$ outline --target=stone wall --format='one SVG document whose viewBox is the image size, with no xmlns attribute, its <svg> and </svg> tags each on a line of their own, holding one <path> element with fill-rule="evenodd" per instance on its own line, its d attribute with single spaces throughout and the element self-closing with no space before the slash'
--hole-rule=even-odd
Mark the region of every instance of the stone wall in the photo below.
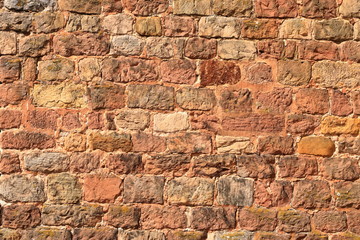
<svg viewBox="0 0 360 240">
<path fill-rule="evenodd" d="M 0 5 L 0 126 L 1 130 L 0 185 L 1 220 L 0 239 L 154 240 L 360 240 L 360 184 L 359 180 L 360 126 L 360 41 L 360 0 L 58 0 L 3 0 Z"/>
</svg>

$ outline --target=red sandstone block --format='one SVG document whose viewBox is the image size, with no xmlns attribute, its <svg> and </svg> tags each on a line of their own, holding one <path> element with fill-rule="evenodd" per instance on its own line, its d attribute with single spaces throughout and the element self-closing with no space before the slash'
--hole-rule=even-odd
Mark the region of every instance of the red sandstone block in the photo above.
<svg viewBox="0 0 360 240">
<path fill-rule="evenodd" d="M 335 211 L 320 211 L 316 213 L 315 213 L 313 218 L 315 226 L 316 229 L 321 231 L 324 232 L 330 233 L 335 232 L 341 232 L 346 230 L 347 228 L 347 223 L 346 216 L 345 212 Z"/>
<path fill-rule="evenodd" d="M 6 152 L 5 152 L 0 155 L 0 172 L 4 174 L 19 172 L 21 171 L 20 166 L 20 160 L 18 154 Z"/>
<path fill-rule="evenodd" d="M 255 3 L 255 13 L 257 17 L 295 17 L 297 16 L 298 6 L 296 0 L 256 0 Z"/>
<path fill-rule="evenodd" d="M 23 99 L 24 100 L 28 93 L 28 89 L 27 85 L 23 84 L 1 84 L 0 87 L 0 107 L 2 107 L 6 106 L 10 104 L 16 105 L 20 103 Z"/>
<path fill-rule="evenodd" d="M 20 124 L 21 126 L 22 113 L 21 111 L 13 110 L 0 110 L 0 128 L 2 129 L 19 128 Z"/>
<path fill-rule="evenodd" d="M 272 182 L 268 181 L 257 181 L 255 187 L 255 203 L 265 207 L 273 207 L 280 206 L 278 207 L 289 205 L 293 195 L 293 188 L 290 181 L 276 181 Z"/>
<path fill-rule="evenodd" d="M 115 177 L 109 177 L 93 176 L 89 176 L 84 179 L 84 198 L 86 201 L 105 202 L 114 202 L 116 198 L 117 197 L 118 197 L 121 191 L 120 187 L 122 182 L 121 178 Z"/>
<path fill-rule="evenodd" d="M 173 229 L 182 228 L 186 228 L 187 226 L 186 207 L 169 206 L 149 205 L 144 205 L 141 209 L 141 218 L 140 223 L 143 229 L 159 229 L 168 228 Z"/>
<path fill-rule="evenodd" d="M 235 228 L 235 209 L 230 207 L 197 207 L 190 210 L 190 224 L 191 228 L 199 230 L 218 230 L 231 228 Z"/>
<path fill-rule="evenodd" d="M 332 42 L 328 41 L 303 41 L 299 43 L 298 48 L 299 59 L 312 60 L 338 60 L 339 58 L 339 49 L 338 45 Z"/>
<path fill-rule="evenodd" d="M 40 224 L 41 219 L 40 218 L 40 211 L 36 206 L 30 205 L 17 205 L 13 204 L 15 205 L 9 205 L 4 207 L 2 211 L 2 226 L 8 228 L 15 228 L 13 229 L 22 228 L 31 228 L 36 226 Z"/>
<path fill-rule="evenodd" d="M 81 33 L 74 34 L 72 33 L 64 33 L 54 36 L 53 43 L 54 53 L 64 56 L 82 55 L 95 56 L 104 55 L 108 53 L 110 48 L 109 40 L 110 40 L 109 36 L 103 34 Z"/>
<path fill-rule="evenodd" d="M 352 105 L 350 101 L 350 97 L 349 95 L 338 90 L 333 90 L 332 93 L 332 97 L 331 112 L 333 115 L 342 116 L 346 116 L 352 113 L 353 112 Z"/>
<path fill-rule="evenodd" d="M 47 129 L 56 130 L 57 128 L 57 123 L 60 116 L 56 111 L 52 110 L 42 110 L 38 109 L 40 110 L 34 110 L 29 112 L 27 116 L 27 121 L 29 125 L 33 128 L 42 129 Z"/>
<path fill-rule="evenodd" d="M 268 136 L 270 137 L 265 137 L 259 138 L 258 143 L 258 151 L 262 154 L 286 155 L 292 154 L 294 151 L 293 142 L 294 144 L 293 138 L 290 136 L 283 137 L 277 136 Z"/>
<path fill-rule="evenodd" d="M 258 132 L 273 133 L 280 132 L 284 129 L 285 125 L 284 116 L 280 115 L 262 114 L 248 114 L 246 115 L 242 115 L 235 117 L 225 117 L 223 121 L 222 120 L 222 125 L 225 130 L 237 131 Z"/>
<path fill-rule="evenodd" d="M 254 208 L 245 208 L 241 209 L 238 213 L 237 219 L 238 219 L 239 228 L 242 229 L 253 231 L 259 231 L 257 230 L 266 231 L 274 231 L 276 227 L 277 223 L 277 211 L 275 210 L 263 208 L 258 208 L 252 207 Z"/>
<path fill-rule="evenodd" d="M 208 59 L 213 58 L 216 56 L 217 46 L 217 42 L 215 39 L 197 38 L 190 38 L 186 41 L 185 48 L 185 56 L 192 59 Z"/>
<path fill-rule="evenodd" d="M 283 41 L 285 40 L 264 40 L 262 41 L 258 41 L 257 43 L 258 55 L 263 58 L 274 58 L 276 59 L 287 58 L 291 59 L 294 58 L 296 50 L 296 42 L 291 40 Z"/>
<path fill-rule="evenodd" d="M 2 148 L 7 149 L 34 149 L 36 148 L 43 149 L 55 147 L 55 141 L 54 137 L 46 134 L 35 132 L 19 131 L 21 132 L 14 132 L 6 131 L 8 132 L 3 132 L 1 138 Z"/>
<path fill-rule="evenodd" d="M 303 88 L 304 89 L 300 89 L 296 95 L 296 103 L 298 111 L 303 112 L 301 113 L 316 114 L 324 114 L 328 112 L 330 107 L 329 100 L 329 95 L 327 90 L 325 89 Z"/>
<path fill-rule="evenodd" d="M 201 86 L 221 85 L 224 84 L 234 84 L 240 81 L 241 75 L 240 67 L 235 63 L 237 62 L 229 61 L 210 60 L 201 62 L 200 69 Z"/>
<path fill-rule="evenodd" d="M 106 221 L 111 225 L 115 227 L 128 228 L 134 228 L 138 227 L 139 223 L 140 215 L 140 208 L 126 205 L 110 205 L 108 212 L 105 214 L 104 219 Z"/>
</svg>

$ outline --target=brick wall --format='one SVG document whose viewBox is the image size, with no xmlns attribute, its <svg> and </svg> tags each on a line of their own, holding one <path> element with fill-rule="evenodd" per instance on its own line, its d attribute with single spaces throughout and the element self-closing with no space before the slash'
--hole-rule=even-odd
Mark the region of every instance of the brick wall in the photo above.
<svg viewBox="0 0 360 240">
<path fill-rule="evenodd" d="M 0 239 L 93 240 L 311 240 L 360 240 L 360 169 L 359 164 L 360 142 L 360 89 L 360 0 L 50 0 L 5 0 L 0 3 L 0 124 L 1 131 L 0 180 L 1 219 Z"/>
</svg>

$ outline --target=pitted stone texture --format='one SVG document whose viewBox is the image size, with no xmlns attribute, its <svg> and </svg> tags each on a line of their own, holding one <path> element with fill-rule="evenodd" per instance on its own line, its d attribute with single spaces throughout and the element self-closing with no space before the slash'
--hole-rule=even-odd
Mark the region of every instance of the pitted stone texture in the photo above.
<svg viewBox="0 0 360 240">
<path fill-rule="evenodd" d="M 38 75 L 38 80 L 43 81 L 53 81 L 71 79 L 73 75 L 75 66 L 75 63 L 72 61 L 67 59 L 59 58 L 59 59 L 40 61 L 38 63 L 39 74 Z"/>
<path fill-rule="evenodd" d="M 181 84 L 189 84 L 189 85 L 193 84 L 196 80 L 196 62 L 191 60 L 183 59 L 170 59 L 172 60 L 162 62 L 160 66 L 160 70 L 162 79 L 163 81 L 172 83 Z"/>
<path fill-rule="evenodd" d="M 4 30 L 6 31 L 10 30 L 14 31 L 27 32 L 30 30 L 32 21 L 32 15 L 29 13 L 6 12 L 5 12 L 1 12 L 0 15 L 0 30 Z"/>
<path fill-rule="evenodd" d="M 221 17 L 216 17 L 213 16 L 209 17 L 202 17 L 199 22 L 199 35 L 205 37 L 212 37 L 233 38 L 238 38 L 240 34 L 240 29 L 241 23 L 237 18 Z"/>
<path fill-rule="evenodd" d="M 9 83 L 19 80 L 20 76 L 21 66 L 21 61 L 19 58 L 9 57 L 0 57 L 0 81 L 3 83 Z"/>
<path fill-rule="evenodd" d="M 23 0 L 25 1 L 19 0 L 4 0 L 4 6 L 9 9 L 11 10 L 20 11 L 30 11 L 37 12 L 41 11 L 45 9 L 52 10 L 55 6 L 56 2 L 52 0 Z"/>
<path fill-rule="evenodd" d="M 135 25 L 135 29 L 138 34 L 142 36 L 160 36 L 162 32 L 161 23 L 161 19 L 158 17 L 138 17 L 136 20 Z"/>
<path fill-rule="evenodd" d="M 101 1 L 99 0 L 93 0 L 89 1 L 85 0 L 60 0 L 58 4 L 60 9 L 62 10 L 76 12 L 80 13 L 93 14 L 99 14 L 101 11 Z"/>
<path fill-rule="evenodd" d="M 35 227 L 40 224 L 40 209 L 33 205 L 18 205 L 12 204 L 14 205 L 9 205 L 4 207 L 2 211 L 2 223 L 3 227 L 12 228 L 14 229 L 19 228 L 31 228 Z"/>
<path fill-rule="evenodd" d="M 325 208 L 330 206 L 331 197 L 330 188 L 329 184 L 325 181 L 319 180 L 301 180 L 295 183 L 294 188 L 294 196 L 292 201 L 290 205 L 294 207 L 311 208 L 309 209 L 323 207 Z"/>
<path fill-rule="evenodd" d="M 16 38 L 16 34 L 11 32 L 0 32 L 0 54 L 3 55 L 12 54 L 16 54 L 16 49 L 17 45 Z"/>
<path fill-rule="evenodd" d="M 132 25 L 134 21 L 133 17 L 130 15 L 122 13 L 119 14 L 109 15 L 105 17 L 104 18 L 102 22 L 102 27 L 106 30 L 115 35 L 126 34 L 128 34 L 132 32 Z"/>
<path fill-rule="evenodd" d="M 51 39 L 49 36 L 45 35 L 33 35 L 35 36 L 31 36 L 25 37 L 20 39 L 19 44 L 19 51 L 20 55 L 32 57 L 37 57 L 45 55 L 49 53 L 50 51 L 50 43 Z M 0 41 L 1 43 L 1 38 Z"/>
<path fill-rule="evenodd" d="M 64 15 L 60 13 L 45 11 L 46 12 L 41 12 L 34 15 L 34 27 L 37 33 L 49 33 L 57 31 L 65 26 L 66 23 Z"/>
<path fill-rule="evenodd" d="M 76 227 L 85 227 L 89 226 L 93 227 L 99 222 L 100 222 L 103 215 L 103 209 L 100 205 L 92 204 L 88 204 L 76 205 L 72 204 L 50 205 L 47 204 L 43 206 L 41 216 L 42 214 L 42 223 L 46 225 L 51 225 L 55 226 L 68 225 Z"/>
<path fill-rule="evenodd" d="M 218 230 L 231 228 L 235 228 L 235 209 L 231 207 L 195 207 L 190 210 L 190 215 L 189 219 L 191 228 L 202 230 Z"/>
<path fill-rule="evenodd" d="M 93 132 L 90 136 L 90 146 L 93 150 L 98 149 L 108 152 L 110 152 L 115 151 L 120 149 L 125 152 L 127 152 L 131 151 L 132 147 L 131 136 L 128 134 L 122 133 L 120 134 L 116 132 L 106 133 L 103 134 L 99 132 Z"/>
<path fill-rule="evenodd" d="M 102 66 L 102 76 L 104 80 L 118 82 L 125 82 L 123 83 L 131 82 L 135 82 L 154 81 L 158 80 L 159 76 L 159 72 L 158 68 L 159 62 L 155 60 L 147 60 L 139 58 L 127 57 L 120 57 L 118 58 L 107 58 L 103 61 Z"/>
<path fill-rule="evenodd" d="M 140 218 L 140 208 L 135 207 L 127 205 L 109 205 L 109 210 L 105 216 L 104 215 L 104 220 L 105 220 L 111 225 L 115 227 L 128 228 L 134 228 L 138 227 Z"/>
<path fill-rule="evenodd" d="M 168 38 L 154 37 L 150 37 L 146 39 L 146 52 L 149 57 L 155 57 L 162 58 L 166 59 L 174 57 L 182 57 L 185 40 L 186 39 L 176 38 Z"/>
<path fill-rule="evenodd" d="M 295 39 L 310 39 L 312 38 L 311 34 L 312 30 L 311 32 L 312 21 L 308 19 L 286 19 L 282 24 L 280 30 L 280 38 Z"/>
<path fill-rule="evenodd" d="M 254 185 L 253 180 L 241 178 L 236 176 L 223 176 L 225 177 L 220 177 L 217 183 L 217 200 L 218 204 L 223 205 L 246 206 L 251 206 L 253 201 L 253 187 Z"/>
<path fill-rule="evenodd" d="M 278 17 L 282 18 L 287 17 L 295 17 L 297 16 L 298 6 L 296 0 L 289 0 L 291 1 L 283 0 L 256 0 L 255 3 L 255 13 L 257 17 Z"/>
<path fill-rule="evenodd" d="M 85 33 L 78 32 L 76 33 L 65 33 L 54 36 L 53 41 L 53 47 L 55 53 L 67 57 L 77 55 L 82 55 L 99 56 L 107 54 L 109 51 L 110 45 L 109 41 L 109 36 L 105 34 Z"/>
<path fill-rule="evenodd" d="M 297 233 L 298 232 L 307 232 L 311 230 L 310 223 L 310 216 L 305 212 L 303 212 L 295 210 L 280 210 L 278 214 L 278 219 L 280 223 L 280 228 L 282 231 L 290 233 L 293 232 Z"/>
<path fill-rule="evenodd" d="M 204 15 L 210 15 L 212 14 L 211 1 L 209 0 L 195 0 L 190 2 L 186 0 L 174 0 L 174 14 L 185 14 Z"/>
<path fill-rule="evenodd" d="M 44 202 L 46 199 L 44 188 L 44 181 L 38 177 L 27 175 L 14 175 L 10 176 L 2 176 L 0 179 L 0 198 L 8 202 Z"/>
<path fill-rule="evenodd" d="M 346 181 L 348 182 L 339 182 L 335 183 L 334 187 L 335 191 L 335 204 L 337 207 L 344 208 L 359 208 L 360 206 L 360 184 L 356 182 L 352 182 Z"/>
<path fill-rule="evenodd" d="M 183 177 L 179 178 L 175 178 L 167 183 L 165 193 L 167 197 L 167 201 L 171 204 L 184 205 L 212 205 L 213 201 L 214 191 L 214 182 L 212 179 L 202 178 L 190 178 Z"/>
<path fill-rule="evenodd" d="M 184 109 L 191 110 L 208 110 L 212 109 L 215 105 L 216 104 L 216 100 L 215 95 L 213 91 L 209 89 L 193 88 L 182 88 L 176 92 L 176 100 L 177 104 Z"/>
<path fill-rule="evenodd" d="M 136 176 L 128 175 L 124 181 L 124 203 L 154 203 L 163 204 L 163 192 L 165 181 L 164 177 L 160 176 L 142 176 L 138 177 Z"/>
<path fill-rule="evenodd" d="M 302 5 L 303 7 L 301 11 L 301 15 L 305 17 L 316 18 L 329 18 L 336 17 L 337 12 L 336 14 L 337 2 L 334 0 L 319 0 L 321 1 L 313 0 L 302 0 Z M 340 8 L 340 14 L 342 11 L 343 7 Z M 341 4 L 344 5 L 344 3 Z"/>
<path fill-rule="evenodd" d="M 253 5 L 252 1 L 248 0 L 225 0 L 223 1 L 214 1 L 213 4 L 213 10 L 216 15 L 227 16 L 227 17 L 231 16 L 238 17 L 250 17 L 252 9 L 253 9 Z"/>
<path fill-rule="evenodd" d="M 346 87 L 357 87 L 360 83 L 355 79 L 358 79 L 360 75 L 360 71 L 359 64 L 351 64 L 344 62 L 321 61 L 314 63 L 312 70 L 312 77 L 317 84 L 322 87 L 339 87 L 337 88 Z"/>
<path fill-rule="evenodd" d="M 201 62 L 200 67 L 200 77 L 201 81 L 200 85 L 203 86 L 221 85 L 226 84 L 235 84 L 240 81 L 241 75 L 241 71 L 239 67 L 236 62 L 232 61 L 209 60 Z M 233 40 L 228 40 L 231 41 Z"/>
<path fill-rule="evenodd" d="M 47 193 L 49 201 L 55 203 L 77 203 L 81 199 L 82 195 L 82 190 L 77 178 L 74 176 L 67 173 L 62 173 L 58 174 L 52 174 L 48 176 L 47 183 L 47 188 L 48 192 Z"/>
<path fill-rule="evenodd" d="M 112 37 L 110 54 L 117 55 L 126 55 L 124 56 L 140 55 L 142 52 L 145 44 L 143 40 L 137 37 L 130 35 L 124 35 L 122 36 L 116 36 Z"/>
<path fill-rule="evenodd" d="M 311 64 L 307 61 L 301 61 L 293 60 L 285 61 L 282 60 L 278 61 L 278 81 L 283 84 L 285 85 L 296 86 L 306 85 L 309 81 L 311 77 Z"/>
<path fill-rule="evenodd" d="M 255 43 L 251 41 L 245 40 L 223 40 L 219 42 L 218 47 L 218 54 L 220 58 L 225 59 L 252 59 L 255 57 L 256 51 Z"/>
<path fill-rule="evenodd" d="M 341 19 L 332 19 L 330 20 L 326 20 L 316 21 L 314 25 L 314 38 L 317 40 L 321 40 L 342 41 L 349 40 L 353 38 L 353 26 L 349 21 Z"/>
<path fill-rule="evenodd" d="M 274 231 L 276 227 L 277 221 L 277 214 L 276 210 L 269 209 L 257 207 L 253 207 L 251 208 L 243 208 L 239 211 L 237 216 L 239 228 L 252 231 L 256 230 L 269 231 Z"/>
<path fill-rule="evenodd" d="M 71 13 L 65 28 L 66 31 L 71 32 L 81 31 L 95 33 L 99 31 L 100 29 L 100 19 L 98 16 L 94 15 L 86 15 Z"/>
<path fill-rule="evenodd" d="M 146 0 L 126 0 L 122 1 L 124 7 L 136 15 L 142 15 L 144 16 L 157 14 L 165 12 L 167 10 L 169 3 L 167 0 L 155 0 L 150 2 Z"/>
<path fill-rule="evenodd" d="M 128 107 L 133 108 L 157 109 L 162 110 L 170 110 L 174 108 L 174 90 L 172 87 L 168 87 L 157 85 L 130 85 L 127 87 L 128 95 Z"/>
<path fill-rule="evenodd" d="M 169 152 L 174 153 L 210 153 L 212 144 L 211 141 L 211 136 L 207 134 L 202 133 L 190 132 L 185 132 L 187 133 L 177 134 L 176 136 L 166 139 L 167 145 Z"/>
<path fill-rule="evenodd" d="M 121 129 L 138 130 L 143 130 L 148 127 L 150 119 L 150 114 L 146 111 L 134 109 L 135 110 L 124 110 L 120 111 L 118 115 L 116 116 L 115 121 L 116 126 Z"/>
<path fill-rule="evenodd" d="M 69 156 L 68 158 L 67 154 L 54 152 L 48 152 L 42 153 L 38 152 L 40 153 L 36 153 L 26 154 L 24 157 L 24 161 L 25 169 L 30 170 L 28 171 L 45 172 L 60 172 L 68 170 L 69 160 Z"/>
<path fill-rule="evenodd" d="M 43 107 L 51 107 L 76 108 L 80 108 L 85 107 L 85 101 L 84 97 L 85 93 L 85 89 L 83 85 L 79 84 L 67 83 L 63 83 L 56 85 L 48 85 L 38 84 L 34 85 L 33 92 L 32 91 L 33 102 L 36 106 Z"/>
</svg>

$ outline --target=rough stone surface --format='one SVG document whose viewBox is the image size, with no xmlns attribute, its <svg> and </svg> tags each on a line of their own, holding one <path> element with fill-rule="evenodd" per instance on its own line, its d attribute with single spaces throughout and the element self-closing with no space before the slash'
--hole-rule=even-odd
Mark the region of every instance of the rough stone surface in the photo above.
<svg viewBox="0 0 360 240">
<path fill-rule="evenodd" d="M 60 172 L 68 170 L 69 158 L 66 154 L 53 152 L 50 152 L 46 153 L 38 153 L 28 154 L 24 156 L 24 161 L 25 169 L 30 170 L 28 171 L 45 172 Z"/>
<path fill-rule="evenodd" d="M 214 181 L 210 179 L 202 178 L 188 178 L 182 177 L 180 178 L 176 178 L 168 182 L 166 186 L 166 192 L 167 200 L 170 204 L 193 205 L 211 205 L 213 201 L 214 189 Z"/>
<path fill-rule="evenodd" d="M 60 174 L 55 174 L 49 175 L 48 179 L 47 180 L 48 196 L 48 200 L 51 202 L 56 203 L 77 203 L 81 198 L 82 194 L 82 190 L 77 178 L 77 177 L 74 176 L 67 173 L 58 173 Z"/>
<path fill-rule="evenodd" d="M 115 198 L 120 194 L 120 191 L 121 179 L 116 177 L 106 177 L 92 176 L 84 179 L 84 198 L 86 201 L 93 202 L 114 202 Z"/>
<path fill-rule="evenodd" d="M 157 85 L 131 85 L 127 87 L 128 93 L 128 107 L 133 108 L 142 108 L 151 109 L 168 110 L 173 109 L 174 105 L 174 91 L 172 87 L 168 87 Z"/>
<path fill-rule="evenodd" d="M 359 163 L 360 145 L 360 66 L 360 0 L 0 0 L 0 226 L 0 239 L 11 240 L 99 240 L 358 240 L 360 236 L 360 167 Z"/>
<path fill-rule="evenodd" d="M 302 180 L 295 183 L 294 188 L 294 196 L 291 204 L 293 207 L 314 208 L 323 207 L 327 207 L 330 205 L 331 197 L 329 184 L 327 182 L 320 180 Z"/>
<path fill-rule="evenodd" d="M 283 84 L 285 85 L 296 86 L 306 85 L 309 81 L 311 77 L 311 65 L 309 62 L 305 61 L 290 60 L 288 61 L 279 61 L 278 64 L 278 81 Z"/>
<path fill-rule="evenodd" d="M 33 100 L 33 104 L 40 107 L 46 107 L 50 108 L 54 107 L 75 108 L 80 108 L 85 107 L 86 103 L 84 97 L 85 93 L 85 89 L 83 85 L 70 83 L 70 84 L 61 83 L 61 84 L 54 85 L 36 84 L 33 89 L 32 94 Z"/>
<path fill-rule="evenodd" d="M 200 19 L 199 24 L 199 35 L 205 37 L 213 37 L 234 38 L 238 38 L 240 33 L 240 27 L 241 23 L 237 18 L 219 17 L 204 17 Z"/>
<path fill-rule="evenodd" d="M 2 223 L 3 227 L 12 228 L 31 228 L 35 227 L 40 224 L 40 210 L 36 207 L 32 205 L 17 205 L 13 204 L 15 205 L 10 205 L 5 207 L 2 212 Z"/>
<path fill-rule="evenodd" d="M 41 213 L 42 217 L 42 223 L 46 225 L 59 226 L 64 225 L 68 225 L 76 227 L 85 226 L 85 227 L 90 226 L 95 226 L 99 222 L 100 222 L 103 215 L 103 209 L 100 205 L 92 204 L 75 205 L 71 204 L 51 205 L 46 204 L 43 208 Z"/>
<path fill-rule="evenodd" d="M 209 60 L 201 62 L 200 71 L 201 86 L 221 85 L 224 84 L 235 84 L 240 81 L 241 71 L 238 65 L 234 62 L 230 61 Z"/>
<path fill-rule="evenodd" d="M 212 109 L 215 105 L 216 103 L 216 99 L 215 95 L 213 91 L 208 89 L 192 88 L 184 88 L 176 92 L 176 101 L 179 106 L 184 109 L 191 110 L 208 110 Z"/>
<path fill-rule="evenodd" d="M 319 86 L 324 87 L 332 87 L 330 86 L 339 87 L 354 87 L 358 86 L 356 79 L 360 73 L 358 68 L 358 64 L 350 64 L 343 62 L 321 61 L 315 63 L 312 68 L 312 75 L 314 80 Z"/>
<path fill-rule="evenodd" d="M 44 190 L 44 181 L 39 178 L 33 176 L 27 175 L 13 175 L 11 176 L 2 176 L 0 180 L 0 195 L 1 199 L 10 202 L 43 202 L 47 199 Z"/>
<path fill-rule="evenodd" d="M 244 179 L 236 176 L 230 176 L 226 177 L 221 177 L 217 184 L 217 202 L 221 205 L 247 206 L 251 205 L 253 201 L 253 181 L 248 179 Z"/>
<path fill-rule="evenodd" d="M 314 25 L 314 35 L 315 39 L 319 40 L 323 40 L 342 41 L 349 40 L 353 38 L 353 27 L 349 21 L 341 19 L 330 19 L 332 20 L 328 20 L 316 21 Z"/>
<path fill-rule="evenodd" d="M 255 57 L 256 49 L 255 45 L 252 41 L 244 40 L 223 40 L 219 42 L 218 47 L 218 54 L 220 58 L 225 59 L 252 59 Z"/>
<path fill-rule="evenodd" d="M 132 148 L 131 136 L 128 134 L 121 134 L 114 132 L 112 132 L 108 134 L 102 134 L 98 132 L 94 132 L 90 137 L 90 147 L 95 150 L 95 149 L 99 149 L 104 151 L 111 152 L 120 149 L 123 151 L 127 152 L 131 150 Z"/>
<path fill-rule="evenodd" d="M 158 176 L 146 176 L 138 177 L 129 175 L 125 178 L 124 183 L 124 203 L 154 203 L 163 204 L 163 190 L 165 182 L 164 181 L 164 177 Z"/>
</svg>

